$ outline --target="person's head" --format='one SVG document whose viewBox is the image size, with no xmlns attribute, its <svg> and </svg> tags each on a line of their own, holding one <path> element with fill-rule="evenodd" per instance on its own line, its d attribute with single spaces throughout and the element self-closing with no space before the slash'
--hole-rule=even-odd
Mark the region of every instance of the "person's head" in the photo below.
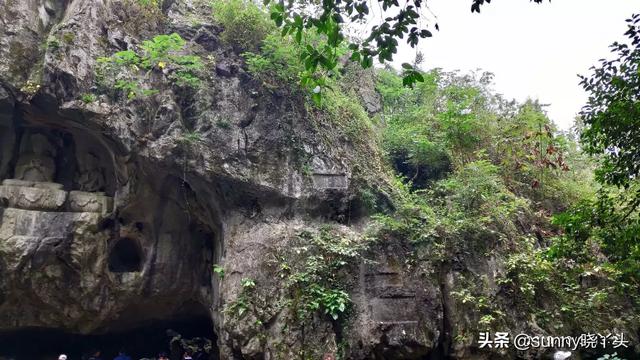
<svg viewBox="0 0 640 360">
<path fill-rule="evenodd" d="M 335 360 L 335 358 L 333 354 L 331 353 L 325 353 L 323 356 L 323 360 Z"/>
<path fill-rule="evenodd" d="M 98 349 L 97 349 L 93 352 L 93 356 L 101 356 L 101 351 Z"/>
<path fill-rule="evenodd" d="M 59 354 L 58 360 L 67 360 L 67 355 L 63 354 L 61 354 L 60 356 Z"/>
<path fill-rule="evenodd" d="M 124 349 L 120 349 L 119 351 L 119 355 L 126 355 L 126 351 Z"/>
<path fill-rule="evenodd" d="M 159 354 L 158 357 L 159 360 L 167 360 L 168 358 L 166 354 L 166 353 L 163 352 Z"/>
</svg>

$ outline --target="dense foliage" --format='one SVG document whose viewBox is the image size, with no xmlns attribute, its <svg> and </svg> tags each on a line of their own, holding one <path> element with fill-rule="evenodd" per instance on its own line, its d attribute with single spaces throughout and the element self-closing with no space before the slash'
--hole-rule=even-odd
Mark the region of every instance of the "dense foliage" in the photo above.
<svg viewBox="0 0 640 360">
<path fill-rule="evenodd" d="M 218 1 L 212 3 L 212 13 L 215 20 L 224 26 L 225 31 L 221 35 L 221 41 L 237 50 L 252 51 L 258 50 L 267 33 L 273 30 L 273 25 L 264 15 L 262 10 L 252 3 L 245 4 L 243 0 L 230 0 L 226 1 Z"/>
<path fill-rule="evenodd" d="M 587 199 L 566 214 L 557 217 L 557 222 L 567 230 L 566 236 L 556 246 L 558 255 L 566 257 L 574 257 L 579 253 L 582 261 L 589 261 L 589 248 L 595 246 L 601 248 L 611 266 L 621 273 L 625 281 L 630 282 L 637 286 L 640 281 L 640 185 L 638 181 L 640 171 L 640 13 L 628 19 L 627 42 L 615 43 L 611 46 L 615 59 L 603 60 L 599 66 L 593 68 L 593 74 L 589 77 L 582 77 L 582 85 L 589 94 L 589 100 L 581 113 L 582 129 L 582 142 L 586 151 L 598 159 L 597 179 L 603 186 L 595 198 Z"/>
<path fill-rule="evenodd" d="M 359 103 L 359 95 L 351 90 L 355 70 L 341 62 L 330 64 L 331 71 L 309 69 L 307 62 L 314 46 L 333 46 L 340 42 L 328 38 L 325 30 L 305 32 L 303 37 L 285 26 L 287 37 L 266 28 L 259 46 L 249 45 L 243 54 L 249 71 L 267 90 L 307 98 L 310 111 L 354 143 L 363 142 L 359 150 L 365 154 L 379 147 L 398 177 L 390 181 L 394 210 L 378 206 L 370 189 L 360 191 L 377 224 L 371 236 L 379 241 L 405 241 L 412 250 L 407 261 L 428 276 L 434 276 L 444 269 L 459 268 L 455 287 L 450 293 L 467 312 L 470 322 L 455 335 L 455 341 L 470 342 L 469 335 L 480 328 L 498 328 L 532 320 L 549 332 L 556 332 L 558 323 L 570 327 L 566 331 L 607 329 L 613 321 L 628 325 L 638 319 L 618 317 L 638 305 L 639 298 L 623 294 L 638 288 L 637 213 L 624 213 L 626 194 L 610 187 L 598 185 L 593 175 L 595 160 L 582 152 L 575 132 L 560 132 L 546 115 L 543 106 L 532 100 L 521 103 L 507 100 L 492 90 L 492 73 L 458 74 L 439 70 L 419 71 L 422 82 L 411 88 L 406 87 L 406 67 L 399 72 L 391 68 L 375 70 L 375 84 L 383 105 L 382 112 L 372 118 Z M 497 288 L 492 288 L 462 260 L 471 254 L 485 258 L 498 257 L 502 265 L 498 268 Z M 593 121 L 586 118 L 583 139 L 589 139 Z M 339 45 L 334 53 L 339 57 L 348 57 L 351 51 Z M 310 96 L 303 90 L 305 86 L 318 91 Z M 518 308 L 517 318 L 506 314 Z M 314 303 L 314 295 L 304 301 Z M 235 25 L 223 23 L 226 29 Z"/>
<path fill-rule="evenodd" d="M 470 320 L 468 327 L 460 326 L 454 336 L 456 342 L 470 343 L 474 333 L 481 329 L 505 329 L 531 320 L 547 331 L 564 333 L 609 328 L 613 322 L 629 325 L 639 320 L 622 316 L 640 305 L 638 297 L 625 295 L 637 291 L 638 258 L 628 251 L 638 245 L 636 217 L 623 218 L 618 212 L 620 192 L 598 187 L 592 175 L 594 163 L 580 151 L 574 134 L 558 131 L 546 116 L 541 106 L 532 100 L 521 104 L 505 100 L 491 90 L 491 74 L 461 75 L 434 70 L 425 74 L 425 82 L 411 89 L 402 86 L 400 76 L 391 70 L 380 70 L 378 74 L 378 90 L 383 95 L 385 124 L 380 128 L 389 160 L 401 177 L 396 181 L 395 212 L 377 215 L 380 239 L 409 242 L 413 247 L 412 261 L 428 275 L 433 276 L 441 269 L 457 268 L 456 286 L 451 293 Z M 468 269 L 470 256 L 501 259 L 503 266 L 497 280 L 499 291 L 491 290 L 485 276 Z M 511 313 L 515 307 L 518 311 L 517 318 Z"/>
<path fill-rule="evenodd" d="M 582 77 L 582 86 L 591 95 L 581 114 L 584 127 L 582 134 L 585 150 L 592 154 L 602 156 L 602 164 L 599 174 L 603 182 L 614 185 L 628 187 L 635 182 L 640 172 L 640 30 L 640 13 L 628 20 L 627 42 L 615 43 L 611 46 L 616 58 L 603 61 L 594 71 L 592 77 Z"/>
</svg>

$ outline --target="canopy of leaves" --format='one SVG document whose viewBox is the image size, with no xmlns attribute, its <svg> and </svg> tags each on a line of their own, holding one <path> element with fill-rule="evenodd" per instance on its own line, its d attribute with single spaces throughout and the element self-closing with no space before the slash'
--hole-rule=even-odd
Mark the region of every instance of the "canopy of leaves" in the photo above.
<svg viewBox="0 0 640 360">
<path fill-rule="evenodd" d="M 612 60 L 602 60 L 599 66 L 593 68 L 593 74 L 589 77 L 582 77 L 582 85 L 589 94 L 588 102 L 581 112 L 583 127 L 581 140 L 585 150 L 599 160 L 597 178 L 603 185 L 597 197 L 585 200 L 566 213 L 556 217 L 556 223 L 565 228 L 566 234 L 561 237 L 553 249 L 553 256 L 578 258 L 584 262 L 593 261 L 587 250 L 594 247 L 602 250 L 610 266 L 617 270 L 625 281 L 633 282 L 637 285 L 640 280 L 640 215 L 638 209 L 640 202 L 640 184 L 638 180 L 640 171 L 640 14 L 628 18 L 627 43 L 614 43 L 611 48 L 616 57 Z"/>
<path fill-rule="evenodd" d="M 385 106 L 384 114 L 383 145 L 395 168 L 418 188 L 428 187 L 432 182 L 443 178 L 457 168 L 473 161 L 487 159 L 498 166 L 505 183 L 512 192 L 537 200 L 554 199 L 547 203 L 554 209 L 566 208 L 566 204 L 580 197 L 579 193 L 583 187 L 574 185 L 577 179 L 583 178 L 587 183 L 590 177 L 584 174 L 583 158 L 574 164 L 566 158 L 579 159 L 576 143 L 570 134 L 559 133 L 544 113 L 542 106 L 532 100 L 520 105 L 506 100 L 491 90 L 492 73 L 463 75 L 435 70 L 423 74 L 425 81 L 411 89 L 404 87 L 399 75 L 390 70 L 380 70 L 378 74 L 378 90 L 382 95 Z M 580 165 L 575 172 L 570 171 L 572 165 Z"/>
<path fill-rule="evenodd" d="M 640 13 L 628 20 L 627 43 L 614 43 L 611 47 L 616 58 L 609 60 L 602 60 L 600 66 L 593 68 L 593 74 L 589 77 L 582 77 L 581 83 L 590 96 L 587 104 L 581 112 L 584 127 L 582 138 L 585 150 L 592 154 L 601 155 L 603 162 L 599 175 L 604 182 L 618 186 L 629 186 L 640 174 Z"/>
</svg>

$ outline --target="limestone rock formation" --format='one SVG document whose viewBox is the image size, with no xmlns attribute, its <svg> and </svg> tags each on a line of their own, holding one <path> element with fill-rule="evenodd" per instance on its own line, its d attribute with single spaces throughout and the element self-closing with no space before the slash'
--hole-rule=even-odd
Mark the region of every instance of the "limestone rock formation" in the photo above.
<svg viewBox="0 0 640 360">
<path fill-rule="evenodd" d="M 218 29 L 207 16 L 209 8 L 196 1 L 166 1 L 161 12 L 148 13 L 133 1 L 34 0 L 28 2 L 6 1 L 0 2 L 0 180 L 1 217 L 0 230 L 0 339 L 34 330 L 58 332 L 72 336 L 93 336 L 130 331 L 158 321 L 190 321 L 197 318 L 209 318 L 222 358 L 257 358 L 269 353 L 270 341 L 261 342 L 256 334 L 237 334 L 222 312 L 223 306 L 237 297 L 238 279 L 251 275 L 260 281 L 274 276 L 258 271 L 270 248 L 286 245 L 287 238 L 297 231 L 351 216 L 353 166 L 350 145 L 341 138 L 333 146 L 322 141 L 303 106 L 263 90 L 245 71 L 239 56 L 217 44 Z M 93 102 L 82 102 L 80 96 L 93 91 L 97 58 L 130 48 L 157 33 L 180 33 L 193 53 L 218 60 L 207 66 L 205 83 L 196 91 L 168 86 L 152 97 L 130 100 L 113 100 L 102 94 Z M 378 329 L 375 336 L 389 336 L 392 345 L 401 343 L 404 331 L 420 332 L 408 311 L 398 321 L 393 313 L 395 304 L 415 303 L 416 293 L 400 290 L 402 294 L 362 294 L 363 305 L 375 295 L 372 318 L 363 318 L 365 326 Z M 316 339 L 326 352 L 335 353 L 338 345 L 330 322 L 319 320 Z M 402 277 L 368 270 L 361 277 L 375 283 Z M 276 338 L 287 337 L 282 322 L 276 319 L 271 331 Z M 214 264 L 224 265 L 228 275 L 221 279 L 212 272 Z M 310 160 L 311 174 L 300 169 L 300 153 Z M 365 327 L 361 329 L 369 348 L 378 342 Z M 426 340 L 432 345 L 438 335 L 435 322 Z M 189 141 L 188 133 L 201 134 L 197 141 Z M 439 306 L 434 294 L 428 295 L 433 307 Z M 360 357 L 369 357 L 369 350 L 363 349 Z M 191 17 L 204 16 L 196 25 Z M 223 121 L 229 126 L 216 126 Z"/>
<path fill-rule="evenodd" d="M 309 327 L 296 327 L 279 308 L 268 303 L 282 294 L 282 283 L 270 261 L 281 249 L 289 249 L 297 233 L 331 224 L 347 237 L 361 235 L 366 221 L 358 207 L 357 171 L 381 178 L 387 176 L 376 153 L 367 154 L 366 165 L 358 164 L 353 144 L 327 130 L 331 126 L 316 122 L 298 101 L 266 90 L 247 73 L 241 57 L 218 42 L 219 28 L 211 22 L 209 6 L 199 0 L 164 1 L 161 11 L 147 11 L 133 0 L 0 0 L 0 247 L 0 351 L 31 351 L 16 339 L 34 337 L 55 339 L 32 356 L 42 356 L 59 348 L 54 343 L 110 343 L 144 334 L 143 342 L 153 338 L 144 329 L 198 324 L 214 344 L 215 359 L 292 359 L 305 351 L 309 357 L 346 351 L 350 359 L 488 358 L 473 352 L 475 343 L 464 349 L 450 349 L 450 330 L 468 320 L 454 308 L 449 288 L 456 280 L 454 270 L 433 269 L 433 279 L 422 279 L 407 267 L 406 244 L 377 245 L 347 275 L 355 311 L 344 331 L 329 317 L 316 316 Z M 89 102 L 80 99 L 95 90 L 97 59 L 136 46 L 153 35 L 174 33 L 186 40 L 189 51 L 207 60 L 203 82 L 197 90 L 166 84 L 153 96 L 131 99 L 100 94 Z M 241 296 L 243 279 L 252 278 L 266 298 L 263 321 L 251 315 L 240 321 L 222 310 Z M 364 76 L 357 87 L 369 112 L 380 111 L 379 99 Z M 480 264 L 477 270 L 495 276 L 500 266 Z M 224 276 L 214 273 L 214 266 L 224 269 Z M 496 352 L 491 358 L 512 356 Z"/>
</svg>

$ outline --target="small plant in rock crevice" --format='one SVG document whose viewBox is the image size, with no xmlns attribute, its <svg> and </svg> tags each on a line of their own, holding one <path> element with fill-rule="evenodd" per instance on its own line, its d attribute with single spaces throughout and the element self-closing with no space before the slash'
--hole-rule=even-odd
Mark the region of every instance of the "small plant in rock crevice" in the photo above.
<svg viewBox="0 0 640 360">
<path fill-rule="evenodd" d="M 214 273 L 218 275 L 220 279 L 223 279 L 225 274 L 225 271 L 223 267 L 219 265 L 214 265 L 212 270 L 213 270 Z"/>
<path fill-rule="evenodd" d="M 82 95 L 81 95 L 80 99 L 83 103 L 87 104 L 95 102 L 97 100 L 97 96 L 94 94 L 87 93 Z"/>
<path fill-rule="evenodd" d="M 66 32 L 62 34 L 62 39 L 66 44 L 71 45 L 74 43 L 75 39 L 75 35 L 71 32 Z"/>
<path fill-rule="evenodd" d="M 196 131 L 189 131 L 182 135 L 179 140 L 183 143 L 188 144 L 194 144 L 200 141 L 202 141 L 202 134 Z"/>
<path fill-rule="evenodd" d="M 228 130 L 231 128 L 231 124 L 229 121 L 220 119 L 215 122 L 216 126 L 221 129 Z"/>
<path fill-rule="evenodd" d="M 33 81 L 29 80 L 20 88 L 20 91 L 26 94 L 31 97 L 37 93 L 41 87 L 41 85 Z"/>
<path fill-rule="evenodd" d="M 45 44 L 46 49 L 53 52 L 57 51 L 61 46 L 61 45 L 57 38 L 53 36 L 49 36 Z"/>
</svg>

